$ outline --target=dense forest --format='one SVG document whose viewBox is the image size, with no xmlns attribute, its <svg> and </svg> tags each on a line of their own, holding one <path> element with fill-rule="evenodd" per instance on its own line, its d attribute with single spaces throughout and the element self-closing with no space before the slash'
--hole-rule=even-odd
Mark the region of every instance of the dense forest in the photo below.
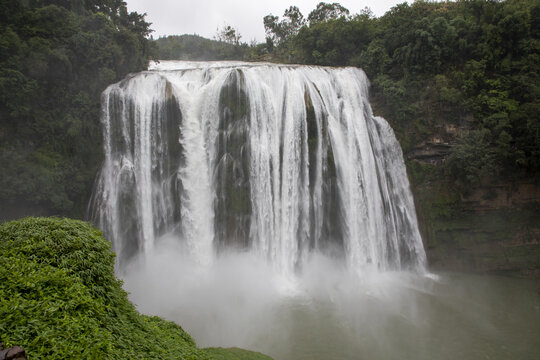
<svg viewBox="0 0 540 360">
<path fill-rule="evenodd" d="M 540 0 L 465 0 L 441 2 L 419 1 L 397 5 L 381 17 L 374 17 L 368 8 L 355 15 L 337 3 L 321 3 L 306 17 L 293 5 L 281 17 L 270 14 L 261 19 L 267 35 L 265 43 L 247 45 L 240 41 L 241 36 L 232 26 L 225 26 L 212 41 L 195 35 L 171 36 L 149 41 L 150 26 L 141 14 L 129 12 L 121 0 L 71 1 L 58 0 L 40 1 L 0 0 L 0 103 L 0 167 L 0 200 L 4 205 L 0 217 L 9 218 L 24 214 L 59 214 L 81 218 L 101 157 L 101 136 L 99 126 L 99 94 L 109 84 L 146 67 L 148 59 L 218 60 L 225 59 L 361 67 L 371 80 L 371 96 L 375 112 L 391 121 L 408 158 L 420 145 L 440 144 L 441 155 L 408 162 L 410 175 L 416 184 L 440 178 L 457 193 L 466 193 L 476 186 L 502 179 L 537 179 L 540 168 L 539 70 L 540 64 Z"/>
<path fill-rule="evenodd" d="M 127 73 L 146 69 L 149 54 L 149 25 L 140 14 L 128 11 L 122 0 L 0 0 L 0 204 L 0 218 L 12 218 L 32 214 L 60 214 L 82 218 L 95 175 L 101 161 L 100 94 L 106 86 L 123 78 Z"/>
</svg>

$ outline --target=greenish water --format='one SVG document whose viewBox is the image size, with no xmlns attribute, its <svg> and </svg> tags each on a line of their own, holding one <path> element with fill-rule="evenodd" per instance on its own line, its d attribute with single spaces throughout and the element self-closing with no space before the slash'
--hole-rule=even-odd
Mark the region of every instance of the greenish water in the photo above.
<svg viewBox="0 0 540 360">
<path fill-rule="evenodd" d="M 246 254 L 223 257 L 210 268 L 200 269 L 170 253 L 158 255 L 136 264 L 125 279 L 132 299 L 143 312 L 161 315 L 182 325 L 201 347 L 216 346 L 236 346 L 263 352 L 278 360 L 429 359 L 540 359 L 540 283 L 529 280 L 503 277 L 445 273 L 425 275 L 369 272 L 350 274 L 334 260 L 322 258 L 312 260 L 297 279 L 283 279 L 257 259 Z"/>
<path fill-rule="evenodd" d="M 268 338 L 257 344 L 264 351 L 278 359 L 495 359 L 540 359 L 540 312 L 539 285 L 529 281 L 491 276 L 478 276 L 458 274 L 440 274 L 438 280 L 408 278 L 404 280 L 394 279 L 396 288 L 372 293 L 360 290 L 349 298 L 343 297 L 333 301 L 319 299 L 308 302 L 291 299 L 280 307 L 274 327 L 268 333 Z"/>
</svg>

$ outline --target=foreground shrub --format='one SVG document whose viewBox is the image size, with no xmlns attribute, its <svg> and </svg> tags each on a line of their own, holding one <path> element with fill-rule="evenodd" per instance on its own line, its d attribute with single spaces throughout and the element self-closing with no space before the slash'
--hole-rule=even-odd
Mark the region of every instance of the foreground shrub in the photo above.
<svg viewBox="0 0 540 360">
<path fill-rule="evenodd" d="M 25 348 L 30 359 L 220 359 L 268 359 L 262 355 L 239 350 L 213 349 L 205 350 L 197 349 L 193 340 L 180 326 L 160 319 L 139 314 L 129 301 L 120 281 L 114 276 L 114 256 L 107 241 L 102 237 L 101 232 L 85 222 L 67 219 L 47 218 L 26 218 L 0 225 L 0 338 L 7 346 L 19 345 Z"/>
</svg>

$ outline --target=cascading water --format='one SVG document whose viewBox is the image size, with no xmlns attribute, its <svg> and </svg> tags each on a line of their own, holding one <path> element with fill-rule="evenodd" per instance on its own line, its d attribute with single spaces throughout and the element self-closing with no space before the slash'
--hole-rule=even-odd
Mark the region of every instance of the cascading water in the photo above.
<svg viewBox="0 0 540 360">
<path fill-rule="evenodd" d="M 400 147 L 390 127 L 384 119 L 373 116 L 368 100 L 368 80 L 361 70 L 354 68 L 337 68 L 222 62 L 164 62 L 111 86 L 103 93 L 102 104 L 105 160 L 91 201 L 90 216 L 111 240 L 121 265 L 135 254 L 149 252 L 160 238 L 171 237 L 182 243 L 191 258 L 202 264 L 209 264 L 221 251 L 232 248 L 250 251 L 264 257 L 282 274 L 291 275 L 300 270 L 311 254 L 322 252 L 344 257 L 349 268 L 355 271 L 371 268 L 383 270 L 412 269 L 423 272 L 426 261 Z"/>
</svg>

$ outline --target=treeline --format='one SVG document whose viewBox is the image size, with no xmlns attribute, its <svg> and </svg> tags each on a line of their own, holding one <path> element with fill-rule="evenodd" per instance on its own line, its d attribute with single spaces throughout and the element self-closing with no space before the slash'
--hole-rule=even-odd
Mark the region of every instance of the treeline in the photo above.
<svg viewBox="0 0 540 360">
<path fill-rule="evenodd" d="M 212 40 L 196 35 L 170 35 L 172 36 L 162 37 L 154 41 L 153 58 L 161 60 L 195 60 L 199 61 L 220 60 L 233 60 L 244 59 L 249 48 L 247 44 L 240 44 L 238 40 L 232 39 L 229 41 L 221 40 L 223 41 Z"/>
<path fill-rule="evenodd" d="M 122 79 L 127 73 L 145 69 L 149 55 L 149 25 L 143 15 L 128 11 L 125 2 L 118 0 L 0 0 L 0 219 L 32 214 L 61 214 L 79 218 L 83 216 L 85 204 L 101 160 L 100 95 L 107 85 Z"/>
<path fill-rule="evenodd" d="M 524 177 L 538 175 L 540 166 L 540 0 L 459 0 L 443 2 L 417 1 L 410 5 L 406 3 L 395 6 L 382 17 L 376 19 L 367 9 L 356 15 L 349 15 L 349 11 L 338 4 L 321 3 L 308 15 L 307 22 L 296 7 L 287 9 L 282 18 L 271 15 L 264 18 L 267 40 L 263 50 L 271 52 L 277 61 L 334 66 L 358 66 L 365 70 L 372 83 L 372 95 L 376 109 L 392 122 L 406 151 L 427 139 L 456 142 L 444 167 L 445 172 L 462 188 L 479 184 L 495 177 Z"/>
</svg>

